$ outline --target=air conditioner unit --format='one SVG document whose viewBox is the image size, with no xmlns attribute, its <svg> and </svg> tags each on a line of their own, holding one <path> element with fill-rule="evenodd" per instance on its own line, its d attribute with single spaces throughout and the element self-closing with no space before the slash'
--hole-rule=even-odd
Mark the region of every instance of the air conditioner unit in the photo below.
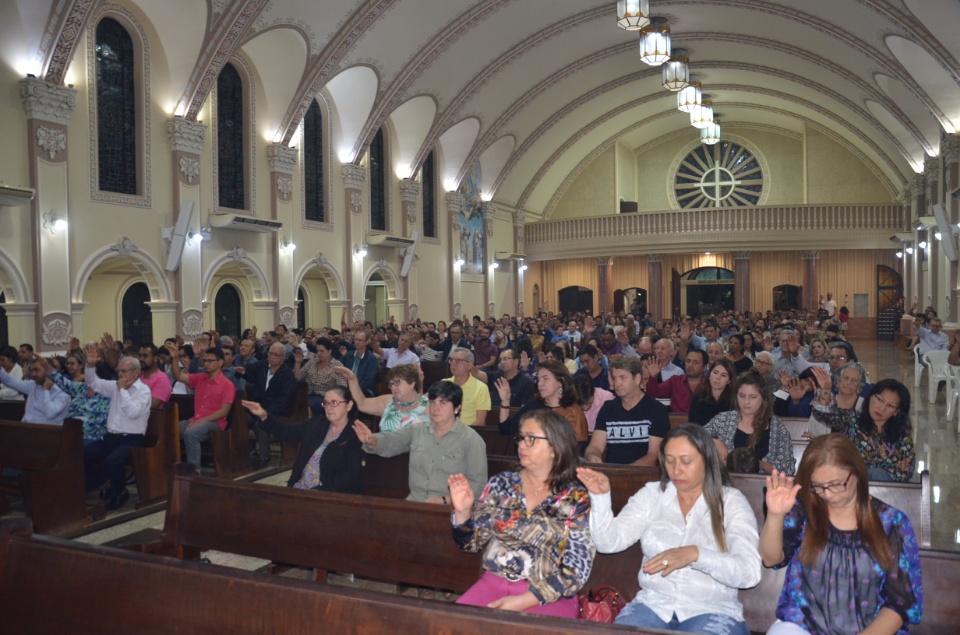
<svg viewBox="0 0 960 635">
<path fill-rule="evenodd" d="M 501 251 L 495 252 L 496 260 L 505 260 L 522 261 L 526 259 L 526 254 L 520 253 L 516 253 Z"/>
<path fill-rule="evenodd" d="M 216 228 L 229 229 L 262 233 L 274 233 L 279 231 L 283 225 L 281 222 L 277 221 L 245 216 L 234 214 L 211 214 L 209 217 L 210 226 Z"/>
<path fill-rule="evenodd" d="M 0 206 L 21 206 L 31 201 L 35 195 L 35 189 L 19 187 L 0 184 Z"/>
<path fill-rule="evenodd" d="M 406 248 L 411 247 L 417 242 L 416 238 L 409 238 L 398 236 L 383 234 L 372 234 L 367 236 L 366 240 L 367 246 L 376 246 L 393 247 Z"/>
</svg>

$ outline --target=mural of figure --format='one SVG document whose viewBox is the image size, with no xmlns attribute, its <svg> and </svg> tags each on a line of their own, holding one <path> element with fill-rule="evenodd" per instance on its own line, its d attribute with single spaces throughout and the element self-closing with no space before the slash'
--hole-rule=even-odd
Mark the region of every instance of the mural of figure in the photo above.
<svg viewBox="0 0 960 635">
<path fill-rule="evenodd" d="M 478 160 L 467 173 L 459 191 L 465 196 L 465 204 L 460 218 L 461 228 L 461 257 L 465 260 L 464 273 L 477 274 L 483 273 L 483 267 L 485 260 L 485 238 L 483 222 L 483 216 L 480 210 L 481 202 L 481 174 L 480 165 Z"/>
<path fill-rule="evenodd" d="M 482 228 L 480 229 L 474 229 L 474 261 L 475 267 L 478 272 L 483 272 L 483 238 L 484 234 Z"/>
</svg>

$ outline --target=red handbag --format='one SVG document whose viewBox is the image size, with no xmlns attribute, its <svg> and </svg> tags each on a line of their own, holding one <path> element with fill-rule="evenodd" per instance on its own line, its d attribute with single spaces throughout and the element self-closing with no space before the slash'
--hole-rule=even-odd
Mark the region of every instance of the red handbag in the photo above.
<svg viewBox="0 0 960 635">
<path fill-rule="evenodd" d="M 603 585 L 578 597 L 579 605 L 579 619 L 603 623 L 613 623 L 620 611 L 625 607 L 626 603 L 623 597 L 617 589 L 608 585 Z"/>
</svg>

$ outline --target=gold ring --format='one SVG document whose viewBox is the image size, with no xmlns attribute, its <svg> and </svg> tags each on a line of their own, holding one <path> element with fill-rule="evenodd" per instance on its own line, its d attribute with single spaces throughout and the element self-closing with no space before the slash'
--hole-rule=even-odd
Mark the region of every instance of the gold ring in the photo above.
<svg viewBox="0 0 960 635">
<path fill-rule="evenodd" d="M 669 566 L 669 562 L 668 559 L 664 558 L 661 562 L 664 567 L 665 567 Z"/>
</svg>

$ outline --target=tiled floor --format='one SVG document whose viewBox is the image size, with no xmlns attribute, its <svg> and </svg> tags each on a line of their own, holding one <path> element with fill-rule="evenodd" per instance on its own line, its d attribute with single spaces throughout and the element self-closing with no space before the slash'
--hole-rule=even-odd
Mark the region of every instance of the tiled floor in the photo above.
<svg viewBox="0 0 960 635">
<path fill-rule="evenodd" d="M 888 342 L 854 341 L 854 345 L 861 362 L 867 370 L 872 381 L 890 377 L 901 380 L 911 391 L 918 468 L 930 470 L 933 492 L 932 511 L 933 549 L 960 551 L 960 456 L 960 445 L 956 412 L 950 422 L 945 420 L 946 405 L 944 391 L 940 391 L 934 404 L 928 403 L 926 374 L 919 388 L 914 388 L 913 359 L 910 353 Z M 85 542 L 101 544 L 147 528 L 162 529 L 164 516 L 162 511 L 78 537 Z M 266 565 L 265 561 L 234 556 L 230 554 L 211 553 L 207 555 L 214 563 L 254 570 Z M 267 476 L 257 482 L 279 486 L 285 486 L 289 472 Z"/>
</svg>

